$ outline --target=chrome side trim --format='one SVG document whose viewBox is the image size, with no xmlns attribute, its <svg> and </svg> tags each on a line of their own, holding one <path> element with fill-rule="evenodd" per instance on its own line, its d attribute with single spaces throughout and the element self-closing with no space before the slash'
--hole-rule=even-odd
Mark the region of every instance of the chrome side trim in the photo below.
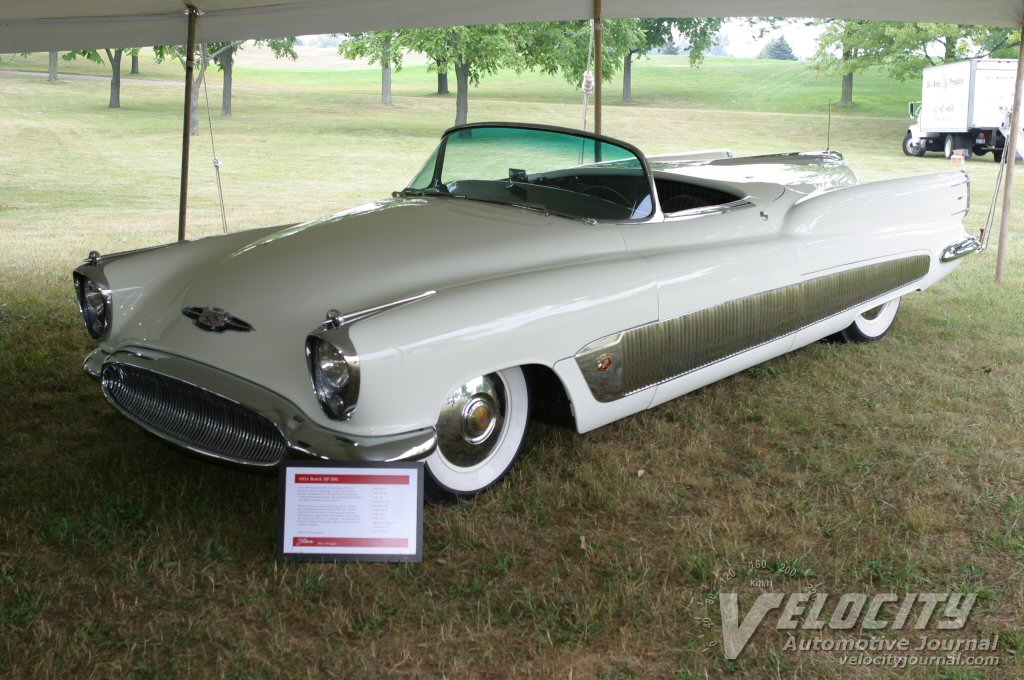
<svg viewBox="0 0 1024 680">
<path fill-rule="evenodd" d="M 376 315 L 392 309 L 410 304 L 437 294 L 435 290 L 428 290 L 420 294 L 374 307 L 349 313 L 343 315 L 336 310 L 330 310 L 327 315 L 327 320 L 325 324 L 335 328 L 343 325 L 347 325 Z"/>
<path fill-rule="evenodd" d="M 97 251 L 90 251 L 87 258 L 82 264 L 93 266 L 103 265 L 115 260 L 134 255 L 178 245 L 181 243 L 187 243 L 190 241 L 187 240 L 183 241 L 178 241 L 152 246 L 102 255 Z"/>
<path fill-rule="evenodd" d="M 943 251 L 940 257 L 940 262 L 950 262 L 959 259 L 982 249 L 982 243 L 976 237 L 968 236 L 946 247 Z"/>
<path fill-rule="evenodd" d="M 312 457 L 328 460 L 385 462 L 404 460 L 419 460 L 432 454 L 437 446 L 437 437 L 433 427 L 392 435 L 371 437 L 348 435 L 311 422 L 301 409 L 285 398 L 259 385 L 209 366 L 176 356 L 152 350 L 138 350 L 129 348 L 109 354 L 105 363 L 123 364 L 180 382 L 219 398 L 235 403 L 270 421 L 284 438 L 288 454 L 301 457 Z M 277 461 L 259 463 L 233 458 L 175 436 L 133 416 L 107 395 L 112 405 L 142 428 L 175 447 L 196 455 L 247 467 L 262 468 L 272 467 Z"/>
<path fill-rule="evenodd" d="M 796 332 L 812 324 L 876 299 L 922 278 L 928 273 L 931 259 L 925 254 L 867 266 L 806 280 L 797 284 L 763 292 L 671 319 L 642 326 L 602 338 L 581 349 L 574 357 L 595 399 L 601 402 L 609 402 L 665 382 Z"/>
<path fill-rule="evenodd" d="M 748 198 L 744 198 L 721 204 L 712 206 L 708 206 L 681 211 L 664 213 L 666 218 L 674 218 L 724 213 L 736 209 L 753 205 L 752 201 Z"/>
</svg>

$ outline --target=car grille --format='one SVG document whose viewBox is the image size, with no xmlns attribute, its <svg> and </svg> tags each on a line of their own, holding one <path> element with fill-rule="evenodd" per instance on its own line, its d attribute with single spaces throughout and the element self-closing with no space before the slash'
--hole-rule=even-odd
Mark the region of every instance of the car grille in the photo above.
<svg viewBox="0 0 1024 680">
<path fill-rule="evenodd" d="M 116 406 L 148 429 L 199 452 L 250 464 L 269 465 L 281 460 L 287 449 L 286 441 L 278 428 L 267 418 L 230 400 L 184 382 L 140 368 L 118 363 L 106 363 L 102 370 L 103 391 Z"/>
</svg>

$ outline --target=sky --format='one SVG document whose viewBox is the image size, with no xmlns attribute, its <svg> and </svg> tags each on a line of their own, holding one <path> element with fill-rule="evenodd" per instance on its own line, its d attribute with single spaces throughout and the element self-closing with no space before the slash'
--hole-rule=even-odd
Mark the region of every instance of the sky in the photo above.
<svg viewBox="0 0 1024 680">
<path fill-rule="evenodd" d="M 816 39 L 824 29 L 823 25 L 809 26 L 804 25 L 805 20 L 794 20 L 767 34 L 762 38 L 756 39 L 753 31 L 745 21 L 732 19 L 726 22 L 720 33 L 728 39 L 728 51 L 731 56 L 755 58 L 766 44 L 776 37 L 784 36 L 797 57 L 803 60 L 812 57 L 816 50 Z"/>
</svg>

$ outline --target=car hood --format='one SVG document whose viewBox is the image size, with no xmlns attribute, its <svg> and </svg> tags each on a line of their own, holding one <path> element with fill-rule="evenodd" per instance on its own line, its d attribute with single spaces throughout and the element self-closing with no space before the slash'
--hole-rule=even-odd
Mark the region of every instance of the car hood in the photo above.
<svg viewBox="0 0 1024 680">
<path fill-rule="evenodd" d="M 196 273 L 181 294 L 182 306 L 218 306 L 258 327 L 295 321 L 308 328 L 322 320 L 328 308 L 346 314 L 433 289 L 437 290 L 514 272 L 547 267 L 574 259 L 606 255 L 622 250 L 622 241 L 610 227 L 604 237 L 594 227 L 525 209 L 485 204 L 455 198 L 393 199 L 374 203 L 319 220 L 288 227 L 250 243 Z"/>
<path fill-rule="evenodd" d="M 259 237 L 240 248 L 235 234 L 228 254 L 213 256 L 198 250 L 185 270 L 158 285 L 135 289 L 115 283 L 115 316 L 122 315 L 107 345 L 108 351 L 136 346 L 164 351 L 215 366 L 258 383 L 278 386 L 282 393 L 297 399 L 310 392 L 303 349 L 306 336 L 323 322 L 328 309 L 346 314 L 433 290 L 440 292 L 476 281 L 553 267 L 622 257 L 625 250 L 619 230 L 611 224 L 595 226 L 526 209 L 453 198 L 395 199 L 370 204 L 327 218 L 254 235 Z M 190 307 L 218 307 L 252 327 L 251 331 L 231 329 L 213 333 L 202 329 L 182 311 Z M 215 238 L 192 244 L 195 248 L 223 248 Z"/>
</svg>

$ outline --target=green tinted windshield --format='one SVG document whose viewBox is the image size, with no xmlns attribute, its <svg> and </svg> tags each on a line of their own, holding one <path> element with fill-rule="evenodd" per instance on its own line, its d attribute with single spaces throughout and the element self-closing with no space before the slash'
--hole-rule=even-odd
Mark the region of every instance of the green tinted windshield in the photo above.
<svg viewBox="0 0 1024 680">
<path fill-rule="evenodd" d="M 445 195 L 536 208 L 571 217 L 613 220 L 645 219 L 652 211 L 650 184 L 641 161 L 633 151 L 621 145 L 557 130 L 495 126 L 459 129 L 449 133 L 408 188 L 419 193 Z"/>
</svg>

